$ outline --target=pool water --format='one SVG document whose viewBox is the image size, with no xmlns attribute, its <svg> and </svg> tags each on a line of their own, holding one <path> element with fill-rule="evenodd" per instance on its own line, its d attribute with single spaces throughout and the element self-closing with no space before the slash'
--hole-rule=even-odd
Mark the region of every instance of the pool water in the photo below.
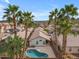
<svg viewBox="0 0 79 59">
<path fill-rule="evenodd" d="M 25 54 L 24 52 L 25 56 L 27 56 L 33 58 L 48 58 L 48 55 L 45 53 L 40 52 L 34 49 L 30 49 L 26 51 L 25 50 Z"/>
</svg>

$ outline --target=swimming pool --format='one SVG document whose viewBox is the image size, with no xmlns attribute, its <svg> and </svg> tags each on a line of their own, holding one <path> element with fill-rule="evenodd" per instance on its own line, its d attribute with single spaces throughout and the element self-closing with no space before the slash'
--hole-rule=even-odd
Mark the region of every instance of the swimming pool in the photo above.
<svg viewBox="0 0 79 59">
<path fill-rule="evenodd" d="M 29 57 L 32 58 L 48 58 L 48 55 L 45 53 L 40 52 L 35 49 L 30 49 L 26 51 L 25 51 L 24 55 Z"/>
</svg>

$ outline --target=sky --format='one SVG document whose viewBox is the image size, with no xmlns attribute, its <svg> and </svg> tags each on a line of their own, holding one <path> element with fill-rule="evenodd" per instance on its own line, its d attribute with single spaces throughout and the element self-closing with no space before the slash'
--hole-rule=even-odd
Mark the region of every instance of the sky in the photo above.
<svg viewBox="0 0 79 59">
<path fill-rule="evenodd" d="M 66 3 L 67 4 L 74 4 L 74 7 L 75 5 L 78 9 L 79 7 L 79 0 L 0 0 L 0 20 L 3 20 L 2 17 L 4 15 L 3 11 L 4 13 L 4 10 L 2 10 L 8 6 L 8 4 L 12 4 L 13 5 L 14 4 L 20 7 L 20 10 L 27 11 L 28 11 L 32 12 L 35 17 L 34 16 L 34 20 L 40 21 L 47 20 L 48 20 L 48 18 L 49 12 L 56 8 L 59 8 L 57 9 L 64 7 Z M 79 13 L 79 10 L 78 11 Z"/>
</svg>

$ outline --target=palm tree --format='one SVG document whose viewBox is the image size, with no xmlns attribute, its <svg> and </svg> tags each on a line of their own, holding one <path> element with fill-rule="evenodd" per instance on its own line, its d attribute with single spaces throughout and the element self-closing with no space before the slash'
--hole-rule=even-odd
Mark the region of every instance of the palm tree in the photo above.
<svg viewBox="0 0 79 59">
<path fill-rule="evenodd" d="M 72 21 L 76 19 L 73 17 L 77 15 L 77 8 L 75 7 L 71 4 L 72 5 L 66 5 L 65 8 L 61 8 L 59 12 L 58 9 L 53 10 L 55 11 L 50 12 L 49 19 L 49 23 L 47 24 L 52 24 L 53 23 L 54 25 L 55 32 L 54 30 L 55 34 L 54 33 L 56 41 L 57 39 L 57 35 L 60 35 L 61 32 L 63 36 L 63 42 L 62 46 L 63 44 L 62 49 L 64 55 L 66 50 L 66 45 L 67 41 L 66 43 L 67 37 L 67 35 L 70 33 L 74 33 L 75 35 L 76 31 L 75 34 L 72 30 L 72 28 L 75 23 Z M 57 26 L 58 26 L 58 27 L 57 28 Z M 52 21 L 53 21 L 53 22 L 52 22 Z"/>
<path fill-rule="evenodd" d="M 28 37 L 27 38 L 27 46 L 29 46 L 29 40 L 36 28 L 38 27 L 37 24 L 36 24 L 33 22 L 31 22 L 29 27 L 32 27 L 33 29 L 30 33 Z"/>
<path fill-rule="evenodd" d="M 11 21 L 11 19 L 14 25 L 14 33 L 16 36 L 16 23 L 17 15 L 19 8 L 18 6 L 14 5 L 9 5 L 8 7 L 3 10 L 5 10 L 4 14 L 4 18 L 6 18 L 10 24 Z"/>
<path fill-rule="evenodd" d="M 15 59 L 15 55 L 17 59 L 18 55 L 23 55 L 23 52 L 21 51 L 22 47 L 23 49 L 24 43 L 23 39 L 17 36 L 16 37 L 12 38 L 14 37 L 8 37 L 6 41 L 4 42 L 3 46 L 0 46 L 1 51 L 0 52 L 5 53 L 6 52 L 8 56 Z"/>
<path fill-rule="evenodd" d="M 25 49 L 27 44 L 28 46 L 28 44 L 27 40 L 28 42 L 27 37 L 28 27 L 29 29 L 32 25 L 33 21 L 33 17 L 34 17 L 31 12 L 24 12 L 23 15 L 23 22 L 25 30 Z"/>
<path fill-rule="evenodd" d="M 62 50 L 62 54 L 65 54 L 66 50 L 67 39 L 67 35 L 70 33 L 76 34 L 78 32 L 73 32 L 72 29 L 74 24 L 75 26 L 75 23 L 71 20 L 72 18 L 76 19 L 73 17 L 77 15 L 77 8 L 72 5 L 66 5 L 65 8 L 61 8 L 60 11 L 61 15 L 60 20 L 58 23 L 58 24 L 60 28 L 59 27 L 59 32 L 62 33 L 63 37 Z"/>
<path fill-rule="evenodd" d="M 21 25 L 23 21 L 22 18 L 23 20 L 22 15 L 23 12 L 20 10 L 19 12 L 18 10 L 17 17 L 18 15 L 17 20 L 17 25 Z"/>
<path fill-rule="evenodd" d="M 55 9 L 51 12 L 50 12 L 48 25 L 53 25 L 52 29 L 53 28 L 54 28 L 53 31 L 52 36 L 51 34 L 51 42 L 50 41 L 52 48 L 54 47 L 56 52 L 55 51 L 57 58 L 58 59 L 60 58 L 60 54 L 59 47 L 57 39 L 58 35 L 58 25 L 59 17 L 60 13 L 58 9 L 57 8 Z M 52 38 L 53 35 L 54 38 Z M 52 39 L 56 39 L 54 40 L 52 40 Z M 50 30 L 50 32 L 51 32 L 51 31 Z M 53 45 L 54 46 L 52 46 L 52 45 Z"/>
<path fill-rule="evenodd" d="M 59 12 L 57 8 L 56 9 L 51 12 L 50 11 L 49 20 L 48 24 L 54 25 L 54 33 L 55 37 L 54 37 L 57 43 L 57 26 L 58 16 Z"/>
<path fill-rule="evenodd" d="M 6 20 L 9 24 L 12 29 L 12 23 L 11 25 L 12 21 L 12 18 L 8 15 L 7 11 L 6 14 L 2 17 L 8 19 Z"/>
<path fill-rule="evenodd" d="M 34 31 L 37 26 L 33 21 L 33 17 L 34 17 L 31 12 L 24 12 L 20 11 L 18 15 L 20 16 L 18 20 L 19 26 L 21 23 L 24 27 L 25 29 L 25 40 L 24 42 L 23 53 L 29 45 L 29 40 Z M 30 32 L 28 38 L 27 36 L 28 32 L 28 28 L 32 28 L 31 27 L 34 29 Z M 23 57 L 23 56 L 22 55 L 22 57 Z"/>
<path fill-rule="evenodd" d="M 68 15 L 69 16 L 70 15 L 73 19 L 73 15 L 74 16 L 78 15 L 77 10 L 79 8 L 76 7 L 72 4 L 68 5 L 65 5 L 65 9 L 64 7 L 66 15 Z"/>
</svg>

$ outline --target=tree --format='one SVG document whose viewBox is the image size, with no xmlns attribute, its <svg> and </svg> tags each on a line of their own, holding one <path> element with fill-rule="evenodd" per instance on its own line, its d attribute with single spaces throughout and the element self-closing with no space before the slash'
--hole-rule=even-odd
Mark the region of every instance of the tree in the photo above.
<svg viewBox="0 0 79 59">
<path fill-rule="evenodd" d="M 48 24 L 54 25 L 54 33 L 55 37 L 54 37 L 57 43 L 57 24 L 59 12 L 57 8 L 51 12 L 50 11 L 49 20 Z"/>
<path fill-rule="evenodd" d="M 56 40 L 51 40 L 50 44 L 51 42 L 51 46 L 52 44 L 53 46 L 56 50 L 57 53 L 56 54 L 58 59 L 60 58 L 60 54 L 59 47 L 57 39 L 58 35 L 58 25 L 59 17 L 60 13 L 58 9 L 57 8 L 55 9 L 51 12 L 50 12 L 48 25 L 54 25 L 52 27 L 53 29 L 54 27 L 53 32 L 51 36 L 51 39 L 55 39 Z M 52 31 L 51 29 L 50 33 Z M 54 38 L 52 38 L 53 35 Z"/>
<path fill-rule="evenodd" d="M 55 25 L 54 26 L 54 30 L 55 28 L 54 33 L 56 41 L 57 39 L 57 35 L 58 37 L 61 33 L 63 36 L 63 42 L 62 46 L 63 44 L 62 49 L 62 54 L 65 54 L 66 50 L 66 45 L 67 41 L 66 43 L 67 37 L 67 35 L 70 33 L 77 34 L 77 32 L 73 32 L 72 30 L 73 24 L 74 26 L 76 22 L 74 22 L 75 20 L 75 16 L 77 16 L 78 15 L 77 10 L 76 6 L 75 8 L 74 5 L 70 4 L 72 5 L 65 5 L 65 7 L 60 9 L 61 10 L 56 9 L 51 12 L 50 11 L 49 20 L 48 24 L 50 25 L 51 24 Z M 52 23 L 52 21 L 53 21 L 53 22 Z M 56 44 L 57 44 L 57 43 L 56 42 Z"/>
<path fill-rule="evenodd" d="M 70 53 L 66 52 L 65 56 L 64 54 L 63 57 L 65 59 L 74 59 L 76 57 Z"/>
<path fill-rule="evenodd" d="M 65 55 L 66 51 L 67 37 L 67 35 L 71 33 L 72 34 L 77 34 L 77 32 L 73 32 L 72 29 L 74 24 L 75 26 L 75 22 L 74 23 L 72 19 L 74 18 L 75 21 L 75 18 L 73 17 L 77 15 L 77 8 L 72 5 L 65 5 L 65 8 L 61 8 L 60 11 L 61 15 L 60 13 L 61 18 L 60 16 L 60 21 L 58 22 L 59 28 L 59 32 L 63 35 L 63 39 L 62 50 L 62 55 Z"/>
<path fill-rule="evenodd" d="M 14 28 L 14 33 L 16 36 L 16 24 L 17 14 L 19 10 L 19 7 L 15 5 L 8 5 L 8 7 L 3 10 L 5 10 L 3 18 L 6 18 L 10 24 L 10 22 L 13 22 Z"/>
<path fill-rule="evenodd" d="M 23 12 L 23 17 L 22 15 L 23 20 L 22 21 L 24 22 L 22 22 L 24 26 L 25 30 L 25 48 L 26 50 L 26 45 L 28 45 L 28 44 L 27 40 L 28 42 L 27 38 L 29 38 L 27 36 L 28 28 L 32 27 L 33 23 L 33 17 L 34 17 L 31 12 L 26 11 L 28 12 Z"/>
<path fill-rule="evenodd" d="M 21 49 L 23 48 L 24 44 L 24 43 L 23 39 L 17 36 L 15 37 L 8 37 L 6 41 L 4 42 L 3 46 L 0 46 L 1 52 L 3 53 L 7 52 L 7 55 L 10 57 L 15 59 L 15 55 L 17 59 L 18 54 L 19 55 L 23 55 L 23 53 Z"/>
<path fill-rule="evenodd" d="M 17 25 L 21 25 L 23 21 L 22 13 L 24 12 L 20 11 L 22 10 L 18 11 L 17 16 L 18 16 L 17 19 Z"/>
</svg>

